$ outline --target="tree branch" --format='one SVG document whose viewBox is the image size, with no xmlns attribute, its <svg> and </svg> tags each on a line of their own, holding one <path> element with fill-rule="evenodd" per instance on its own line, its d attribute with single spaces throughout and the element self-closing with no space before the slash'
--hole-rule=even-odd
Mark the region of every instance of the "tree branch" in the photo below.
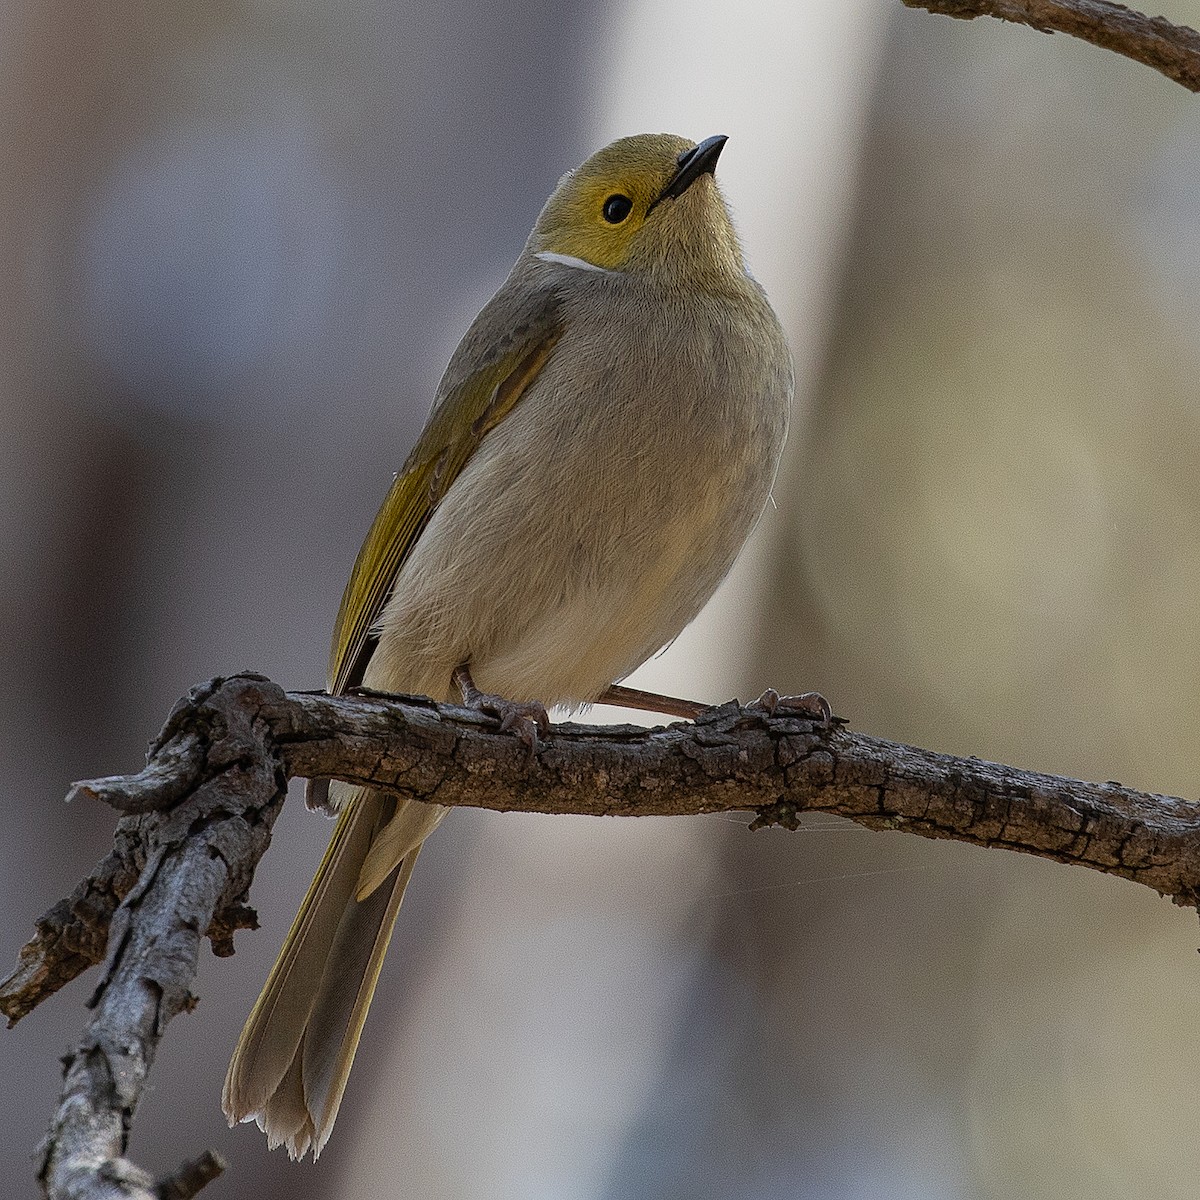
<svg viewBox="0 0 1200 1200">
<path fill-rule="evenodd" d="M 258 681 L 242 678 L 230 693 L 220 680 L 195 690 L 172 714 L 138 781 L 171 807 L 120 819 L 114 849 L 74 893 L 41 918 L 35 939 L 22 950 L 16 973 L 0 987 L 0 1009 L 13 1021 L 97 959 L 97 951 L 107 940 L 108 956 L 90 1006 L 94 1011 L 83 1036 L 65 1059 L 62 1099 L 40 1151 L 39 1179 L 47 1198 L 62 1200 L 187 1200 L 224 1169 L 221 1159 L 210 1150 L 158 1182 L 123 1157 L 132 1120 L 165 1026 L 176 1013 L 194 1006 L 190 985 L 196 971 L 201 940 L 207 931 L 217 952 L 228 952 L 231 929 L 248 923 L 250 913 L 241 904 L 286 793 L 287 779 L 276 756 L 262 753 L 265 734 L 254 700 Z M 180 750 L 192 756 L 186 763 L 174 758 Z"/>
<path fill-rule="evenodd" d="M 1046 33 L 1063 32 L 1151 67 L 1193 92 L 1200 91 L 1200 33 L 1186 26 L 1176 25 L 1160 17 L 1151 17 L 1122 5 L 1101 0 L 903 0 L 904 5 L 960 19 L 973 19 L 984 15 L 1024 25 Z"/>
<path fill-rule="evenodd" d="M 751 829 L 776 824 L 795 829 L 803 812 L 835 813 L 867 826 L 1017 850 L 1131 879 L 1188 906 L 1200 901 L 1200 803 L 1134 791 L 1111 782 L 1097 785 L 909 747 L 785 713 L 731 703 L 706 711 L 694 723 L 655 728 L 559 724 L 530 757 L 524 745 L 479 713 L 418 698 L 287 693 L 261 676 L 241 675 L 200 686 L 175 708 L 140 774 L 76 783 L 68 798 L 94 797 L 122 810 L 113 851 L 75 892 L 41 919 L 12 976 L 0 986 L 0 1009 L 12 1023 L 97 960 L 106 939 L 109 951 L 88 1028 L 66 1061 L 63 1098 L 44 1145 L 40 1178 L 51 1199 L 190 1197 L 221 1168 L 212 1152 L 156 1184 L 123 1157 L 130 1124 L 165 1024 L 194 1001 L 189 990 L 203 936 L 209 935 L 217 953 L 230 953 L 232 930 L 254 924 L 245 895 L 292 776 L 330 777 L 391 790 L 421 801 L 508 811 L 600 815 L 673 815 L 752 810 Z"/>
</svg>

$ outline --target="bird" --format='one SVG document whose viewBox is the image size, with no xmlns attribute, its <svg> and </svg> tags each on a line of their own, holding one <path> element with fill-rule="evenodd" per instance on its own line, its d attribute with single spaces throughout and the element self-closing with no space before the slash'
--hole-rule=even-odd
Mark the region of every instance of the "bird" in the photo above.
<svg viewBox="0 0 1200 1200">
<path fill-rule="evenodd" d="M 693 717 L 702 705 L 630 689 L 619 682 L 691 622 L 726 575 L 768 500 L 786 436 L 794 386 L 791 355 L 778 318 L 748 266 L 714 173 L 726 136 L 694 141 L 668 133 L 616 139 L 559 180 L 505 282 L 475 318 L 448 363 L 425 426 L 382 504 L 352 569 L 335 623 L 327 685 L 334 695 L 361 689 L 455 699 L 492 714 L 533 750 L 547 727 L 547 708 L 608 701 Z M 230 1124 L 250 1119 L 294 1158 L 320 1154 L 333 1128 L 397 914 L 422 845 L 448 809 L 360 787 L 320 780 L 309 783 L 309 805 L 338 815 L 329 846 L 237 1045 L 226 1078 L 222 1105 Z M 813 715 L 829 717 L 823 697 L 810 693 L 788 700 Z"/>
</svg>

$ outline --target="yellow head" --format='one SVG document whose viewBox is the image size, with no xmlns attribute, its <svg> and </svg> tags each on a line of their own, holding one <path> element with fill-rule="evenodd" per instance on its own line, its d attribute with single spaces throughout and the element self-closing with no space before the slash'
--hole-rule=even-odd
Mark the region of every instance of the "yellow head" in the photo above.
<svg viewBox="0 0 1200 1200">
<path fill-rule="evenodd" d="M 530 250 L 542 258 L 573 260 L 573 265 L 612 270 L 686 276 L 698 280 L 745 273 L 740 248 L 713 174 L 725 137 L 712 137 L 699 144 L 671 134 L 631 136 L 614 141 L 562 178 L 540 214 L 529 243 Z"/>
</svg>

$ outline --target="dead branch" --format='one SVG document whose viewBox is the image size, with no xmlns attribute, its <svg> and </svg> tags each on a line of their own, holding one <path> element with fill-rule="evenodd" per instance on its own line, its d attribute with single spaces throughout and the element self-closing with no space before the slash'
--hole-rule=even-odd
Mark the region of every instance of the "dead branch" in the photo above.
<svg viewBox="0 0 1200 1200">
<path fill-rule="evenodd" d="M 39 1180 L 47 1197 L 58 1200 L 187 1200 L 224 1169 L 219 1156 L 209 1150 L 158 1182 L 124 1157 L 130 1126 L 164 1028 L 173 1016 L 195 1004 L 190 989 L 205 932 L 214 938 L 214 951 L 228 953 L 232 929 L 247 924 L 251 915 L 241 904 L 285 796 L 287 782 L 276 757 L 259 753 L 265 731 L 256 727 L 255 681 L 241 679 L 238 703 L 221 704 L 222 684 L 196 689 L 170 718 L 142 776 L 164 775 L 156 792 L 166 806 L 119 820 L 114 849 L 73 894 L 40 919 L 34 940 L 22 950 L 16 972 L 0 989 L 10 1023 L 95 961 L 107 942 L 107 961 L 89 1005 L 94 1012 L 83 1035 L 64 1060 L 63 1096 L 40 1150 Z M 171 756 L 179 747 L 196 756 L 188 765 L 175 762 Z M 187 727 L 180 737 L 176 721 Z"/>
<path fill-rule="evenodd" d="M 1160 17 L 1153 17 L 1105 0 L 902 0 L 906 6 L 961 19 L 989 16 L 1024 25 L 1045 33 L 1063 32 L 1151 67 L 1193 92 L 1200 91 L 1200 33 L 1186 26 L 1176 25 Z"/>
<path fill-rule="evenodd" d="M 140 774 L 77 783 L 68 797 L 100 799 L 122 811 L 114 849 L 72 895 L 42 917 L 12 976 L 0 986 L 0 1010 L 14 1022 L 108 951 L 89 1026 L 66 1062 L 63 1098 L 43 1148 L 42 1184 L 51 1199 L 189 1197 L 221 1169 L 212 1152 L 157 1184 L 123 1157 L 129 1128 L 164 1026 L 187 1007 L 201 941 L 207 933 L 218 953 L 230 953 L 232 930 L 254 923 L 245 896 L 291 776 L 329 777 L 388 789 L 422 801 L 518 812 L 600 815 L 679 815 L 741 810 L 754 813 L 750 828 L 776 824 L 795 829 L 803 812 L 835 813 L 867 826 L 1018 850 L 1134 880 L 1189 906 L 1200 900 L 1200 803 L 1142 793 L 1112 783 L 1092 784 L 904 746 L 782 712 L 731 703 L 706 711 L 696 722 L 653 729 L 559 724 L 530 757 L 523 745 L 478 713 L 417 698 L 288 693 L 260 676 L 242 675 L 202 685 L 175 708 Z"/>
</svg>

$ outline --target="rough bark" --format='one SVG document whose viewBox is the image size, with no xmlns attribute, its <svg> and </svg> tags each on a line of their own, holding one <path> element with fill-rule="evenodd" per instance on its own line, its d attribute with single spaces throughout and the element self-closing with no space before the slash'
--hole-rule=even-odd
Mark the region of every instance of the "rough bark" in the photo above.
<svg viewBox="0 0 1200 1200">
<path fill-rule="evenodd" d="M 94 1012 L 81 1038 L 65 1058 L 62 1098 L 40 1150 L 39 1180 L 46 1196 L 59 1200 L 187 1200 L 224 1169 L 219 1156 L 209 1150 L 157 1181 L 124 1157 L 130 1127 L 166 1023 L 194 1003 L 190 988 L 206 931 L 218 953 L 231 953 L 231 930 L 250 923 L 253 915 L 241 904 L 286 793 L 287 780 L 277 756 L 260 753 L 269 731 L 261 727 L 252 681 L 243 679 L 235 686 L 236 698 L 219 683 L 195 690 L 170 719 L 139 780 L 158 780 L 155 792 L 164 808 L 119 820 L 114 849 L 74 893 L 39 920 L 35 938 L 22 950 L 16 973 L 0 987 L 0 1008 L 12 1022 L 108 951 L 101 977 L 89 1004 Z M 196 756 L 185 764 L 172 758 L 178 748 Z"/>
<path fill-rule="evenodd" d="M 1200 34 L 1192 29 L 1103 0 L 903 0 L 905 5 L 960 19 L 971 19 L 986 16 L 1025 25 L 1045 33 L 1063 32 L 1151 67 L 1192 91 L 1200 91 Z"/>
<path fill-rule="evenodd" d="M 68 799 L 97 798 L 128 814 L 118 822 L 116 847 L 74 893 L 41 918 L 11 977 L 0 985 L 0 1010 L 13 1023 L 99 958 L 107 939 L 111 959 L 99 997 L 114 995 L 115 966 L 137 949 L 127 938 L 106 936 L 115 911 L 124 924 L 145 913 L 157 886 L 173 899 L 170 919 L 192 930 L 183 962 L 191 964 L 205 931 L 219 954 L 231 952 L 231 932 L 254 921 L 242 900 L 291 776 L 329 777 L 385 788 L 424 802 L 508 811 L 606 816 L 694 814 L 746 810 L 752 829 L 775 823 L 794 829 L 805 812 L 832 813 L 874 829 L 895 829 L 1025 852 L 1127 878 L 1189 906 L 1200 900 L 1200 803 L 1139 792 L 1112 782 L 1093 784 L 910 747 L 789 714 L 731 703 L 706 711 L 697 721 L 664 727 L 557 725 L 532 754 L 487 716 L 425 699 L 288 693 L 259 676 L 244 675 L 203 685 L 177 706 L 140 774 L 76 783 Z M 205 882 L 197 894 L 191 875 L 206 855 Z M 187 1004 L 170 1003 L 168 1017 Z M 186 858 L 187 870 L 170 874 Z"/>
<path fill-rule="evenodd" d="M 40 1180 L 50 1200 L 145 1200 L 191 1196 L 223 1167 L 211 1151 L 157 1183 L 123 1157 L 131 1123 L 167 1021 L 193 1004 L 190 989 L 203 936 L 218 954 L 230 953 L 232 932 L 255 922 L 244 898 L 292 776 L 331 777 L 392 790 L 420 801 L 521 812 L 598 815 L 673 815 L 746 810 L 751 829 L 776 824 L 795 829 L 805 811 L 838 814 L 864 825 L 1017 850 L 1121 876 L 1192 906 L 1200 899 L 1200 803 L 1134 791 L 1114 783 L 1090 784 L 892 743 L 810 718 L 734 702 L 704 712 L 695 722 L 664 727 L 559 725 L 531 752 L 488 716 L 424 699 L 288 693 L 261 676 L 241 675 L 200 686 L 172 712 L 141 773 L 76 783 L 68 798 L 102 800 L 123 812 L 113 850 L 74 893 L 41 918 L 11 977 L 0 985 L 0 1009 L 13 1023 L 108 952 L 87 1030 L 65 1061 L 63 1098 L 43 1146 Z"/>
</svg>

